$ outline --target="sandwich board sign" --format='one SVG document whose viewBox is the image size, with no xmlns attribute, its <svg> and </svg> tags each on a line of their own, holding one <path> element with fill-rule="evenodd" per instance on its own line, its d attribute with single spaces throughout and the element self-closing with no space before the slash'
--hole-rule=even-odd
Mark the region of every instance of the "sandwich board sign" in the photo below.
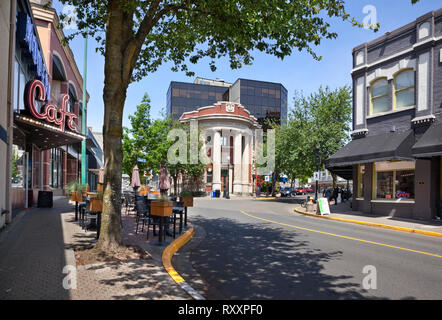
<svg viewBox="0 0 442 320">
<path fill-rule="evenodd" d="M 330 215 L 330 211 L 329 204 L 327 198 L 319 198 L 318 201 L 318 205 L 319 209 L 318 211 L 320 215 Z"/>
</svg>

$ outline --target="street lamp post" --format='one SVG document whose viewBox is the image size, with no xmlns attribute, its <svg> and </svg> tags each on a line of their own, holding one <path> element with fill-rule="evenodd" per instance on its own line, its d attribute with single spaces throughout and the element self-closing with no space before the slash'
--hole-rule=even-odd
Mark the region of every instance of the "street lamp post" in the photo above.
<svg viewBox="0 0 442 320">
<path fill-rule="evenodd" d="M 230 199 L 229 192 L 229 182 L 230 164 L 230 156 L 227 156 L 227 169 L 228 167 L 227 174 L 227 180 L 224 186 L 223 198 L 224 197 L 226 199 Z"/>
<path fill-rule="evenodd" d="M 230 183 L 229 179 L 230 175 L 230 156 L 227 157 L 228 162 L 227 179 L 227 192 L 226 199 L 230 199 L 229 191 L 230 187 Z"/>
<path fill-rule="evenodd" d="M 315 162 L 316 164 L 316 171 L 318 176 L 316 178 L 315 197 L 315 202 L 317 202 L 318 198 L 318 190 L 319 172 L 319 147 L 317 147 L 316 150 Z"/>
</svg>

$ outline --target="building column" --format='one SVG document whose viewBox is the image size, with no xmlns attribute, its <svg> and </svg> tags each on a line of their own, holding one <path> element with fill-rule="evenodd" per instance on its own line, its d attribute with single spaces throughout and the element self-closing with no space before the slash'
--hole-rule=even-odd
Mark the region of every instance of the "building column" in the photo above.
<svg viewBox="0 0 442 320">
<path fill-rule="evenodd" d="M 240 133 L 239 131 L 235 133 L 234 140 L 234 145 L 233 160 L 234 168 L 233 189 L 233 193 L 237 194 L 242 192 L 242 177 L 241 179 L 242 173 L 241 165 L 242 159 L 242 138 L 241 131 Z"/>
<path fill-rule="evenodd" d="M 250 135 L 246 134 L 244 136 L 244 145 L 242 157 L 241 171 L 242 171 L 241 177 L 242 179 L 242 192 L 243 194 L 247 194 L 251 193 L 249 179 L 249 174 L 250 154 L 249 150 L 250 146 Z"/>
<path fill-rule="evenodd" d="M 219 130 L 214 132 L 213 147 L 212 153 L 213 171 L 213 177 L 212 190 L 221 190 L 221 143 L 220 138 L 221 138 Z"/>
</svg>

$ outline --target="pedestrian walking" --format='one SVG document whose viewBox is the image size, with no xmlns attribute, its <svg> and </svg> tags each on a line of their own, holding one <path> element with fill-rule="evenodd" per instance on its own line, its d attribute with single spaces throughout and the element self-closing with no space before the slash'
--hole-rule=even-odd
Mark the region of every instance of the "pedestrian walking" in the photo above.
<svg viewBox="0 0 442 320">
<path fill-rule="evenodd" d="M 337 205 L 337 201 L 339 192 L 339 188 L 337 187 L 335 188 L 334 189 L 332 195 L 333 200 L 334 198 L 335 204 L 336 205 Z"/>
<path fill-rule="evenodd" d="M 327 198 L 328 203 L 330 203 L 331 193 L 330 189 L 327 186 L 324 190 L 324 197 Z"/>
</svg>

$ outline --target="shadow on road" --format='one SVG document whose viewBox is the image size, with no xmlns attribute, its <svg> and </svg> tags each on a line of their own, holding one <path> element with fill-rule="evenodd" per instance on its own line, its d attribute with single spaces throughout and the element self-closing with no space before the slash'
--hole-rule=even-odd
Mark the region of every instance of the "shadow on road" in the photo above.
<svg viewBox="0 0 442 320">
<path fill-rule="evenodd" d="M 332 260 L 340 259 L 343 251 L 324 252 L 318 249 L 310 249 L 308 241 L 302 240 L 300 234 L 295 231 L 287 231 L 280 227 L 273 226 L 265 229 L 262 224 L 241 223 L 227 218 L 214 218 L 208 219 L 201 216 L 193 216 L 193 224 L 203 227 L 207 234 L 203 241 L 192 251 L 190 257 L 191 263 L 195 269 L 204 279 L 210 285 L 230 299 L 362 299 L 373 298 L 362 287 L 359 281 L 351 276 L 334 276 L 325 274 L 323 264 Z"/>
</svg>

